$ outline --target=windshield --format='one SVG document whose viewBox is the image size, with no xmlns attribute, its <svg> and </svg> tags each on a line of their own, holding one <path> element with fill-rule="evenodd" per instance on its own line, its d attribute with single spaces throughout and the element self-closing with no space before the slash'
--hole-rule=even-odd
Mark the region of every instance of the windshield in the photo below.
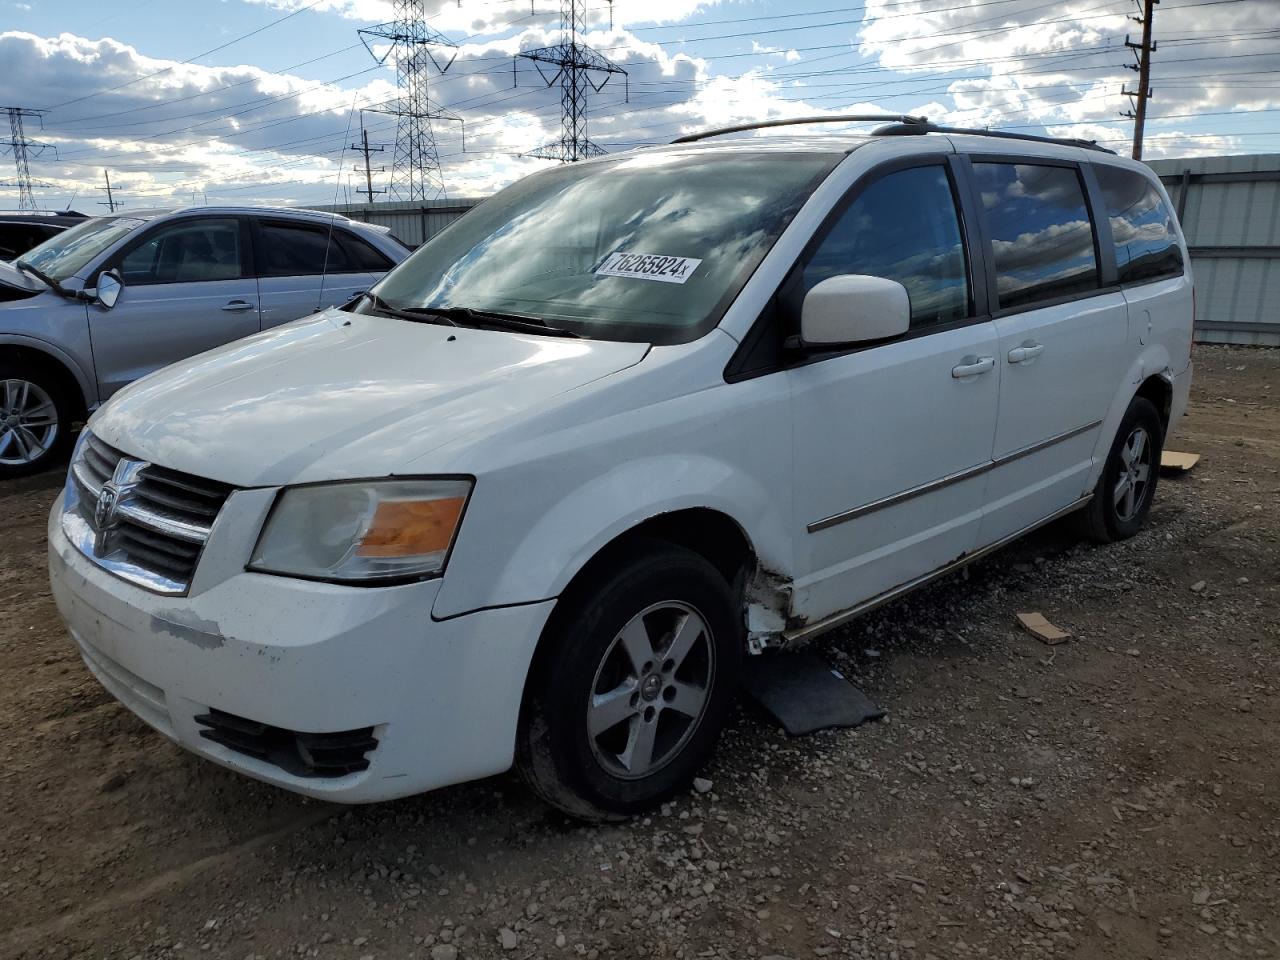
<svg viewBox="0 0 1280 960">
<path fill-rule="evenodd" d="M 713 327 L 814 188 L 841 158 L 840 154 L 702 151 L 632 156 L 611 161 L 567 165 L 520 180 L 466 214 L 390 273 L 373 291 L 387 307 L 399 309 L 463 308 L 531 317 L 587 337 L 660 343 L 688 342 Z M 366 299 L 358 309 L 375 313 L 377 308 Z"/>
<path fill-rule="evenodd" d="M 29 264 L 59 282 L 65 281 L 76 274 L 102 252 L 146 221 L 135 218 L 121 217 L 114 218 L 106 217 L 88 220 L 52 237 L 28 251 L 18 259 Z"/>
</svg>

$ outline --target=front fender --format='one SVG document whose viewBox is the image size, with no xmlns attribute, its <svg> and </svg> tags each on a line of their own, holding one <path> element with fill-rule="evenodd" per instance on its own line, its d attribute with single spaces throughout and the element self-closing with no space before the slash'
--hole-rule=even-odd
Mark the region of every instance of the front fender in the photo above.
<svg viewBox="0 0 1280 960">
<path fill-rule="evenodd" d="M 591 558 L 618 536 L 655 517 L 685 509 L 704 508 L 718 511 L 733 520 L 743 531 L 763 566 L 784 574 L 792 568 L 783 509 L 759 478 L 715 457 L 684 454 L 665 454 L 621 463 L 566 492 L 520 535 L 513 547 L 500 558 L 490 555 L 487 567 L 469 558 L 460 569 L 452 562 L 432 613 L 438 620 L 481 607 L 530 602 L 557 597 Z"/>
<path fill-rule="evenodd" d="M 0 333 L 0 348 L 7 346 L 17 346 L 43 354 L 57 361 L 71 373 L 83 397 L 85 408 L 91 410 L 98 400 L 95 382 L 91 376 L 73 356 L 51 342 L 32 336 L 8 333 Z"/>
</svg>

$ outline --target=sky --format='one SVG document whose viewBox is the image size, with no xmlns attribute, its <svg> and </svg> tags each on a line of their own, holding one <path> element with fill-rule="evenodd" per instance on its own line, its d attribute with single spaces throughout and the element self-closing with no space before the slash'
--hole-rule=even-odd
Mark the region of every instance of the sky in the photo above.
<svg viewBox="0 0 1280 960">
<path fill-rule="evenodd" d="M 367 128 L 377 167 L 390 166 L 396 122 L 370 109 L 396 96 L 395 64 L 376 60 L 356 33 L 396 15 L 387 0 L 0 0 L 0 104 L 48 110 L 41 119 L 26 119 L 26 135 L 48 146 L 32 149 L 31 168 L 41 206 L 104 212 L 104 169 L 126 211 L 194 202 L 311 205 L 360 200 L 363 158 L 349 147 Z M 1138 83 L 1124 40 L 1140 38 L 1136 0 L 861 0 L 584 0 L 584 42 L 625 70 L 587 98 L 588 134 L 609 153 L 662 142 L 697 129 L 763 119 L 842 113 L 911 113 L 949 124 L 1093 139 L 1127 153 L 1132 129 L 1122 88 Z M 430 26 L 453 43 L 430 76 L 430 97 L 463 120 L 433 125 L 448 197 L 481 196 L 549 164 L 526 153 L 560 137 L 560 91 L 512 54 L 561 41 L 559 0 L 423 0 Z M 1280 0 L 1161 0 L 1157 8 L 1145 158 L 1280 152 Z M 13 180 L 12 156 L 0 143 L 0 183 Z M 17 191 L 0 186 L 0 208 L 17 207 Z M 375 190 L 386 186 L 389 172 L 374 172 Z"/>
</svg>

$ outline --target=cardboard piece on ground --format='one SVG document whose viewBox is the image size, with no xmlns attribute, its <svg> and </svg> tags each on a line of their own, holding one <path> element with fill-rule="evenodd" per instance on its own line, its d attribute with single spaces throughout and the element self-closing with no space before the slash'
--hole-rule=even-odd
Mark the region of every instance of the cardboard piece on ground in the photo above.
<svg viewBox="0 0 1280 960">
<path fill-rule="evenodd" d="M 1163 450 L 1161 457 L 1161 469 L 1179 472 L 1186 472 L 1196 465 L 1200 458 L 1200 454 Z"/>
<path fill-rule="evenodd" d="M 1023 629 L 1047 645 L 1057 645 L 1071 638 L 1071 634 L 1060 629 L 1052 624 L 1039 612 L 1018 613 L 1017 618 Z"/>
</svg>

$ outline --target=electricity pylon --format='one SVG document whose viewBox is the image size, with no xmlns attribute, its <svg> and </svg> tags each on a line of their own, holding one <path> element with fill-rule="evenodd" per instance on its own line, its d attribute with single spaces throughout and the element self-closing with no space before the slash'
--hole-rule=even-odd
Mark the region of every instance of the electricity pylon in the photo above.
<svg viewBox="0 0 1280 960">
<path fill-rule="evenodd" d="M 588 85 L 598 94 L 613 75 L 627 76 L 627 71 L 577 39 L 582 27 L 582 13 L 578 0 L 561 0 L 562 42 L 556 45 L 518 53 L 517 58 L 532 61 L 548 87 L 559 83 L 561 89 L 562 133 L 559 140 L 531 151 L 529 156 L 571 162 L 605 153 L 604 149 L 590 140 L 587 134 L 586 106 Z M 557 71 L 549 76 L 544 65 L 557 67 Z"/>
<path fill-rule="evenodd" d="M 47 149 L 54 149 L 48 144 L 28 139 L 25 134 L 23 124 L 23 117 L 41 118 L 47 111 L 14 106 L 2 107 L 8 114 L 11 134 L 8 150 L 12 152 L 16 170 L 16 179 L 12 181 L 0 181 L 0 186 L 17 188 L 19 195 L 19 210 L 36 210 L 37 206 L 32 192 L 34 187 L 46 187 L 50 184 L 33 181 L 29 167 L 29 158 L 39 156 Z"/>
<path fill-rule="evenodd" d="M 434 199 L 445 195 L 445 185 L 432 125 L 435 120 L 462 122 L 460 117 L 431 100 L 428 93 L 430 70 L 432 66 L 444 74 L 452 64 L 457 53 L 457 45 L 426 24 L 425 0 L 395 0 L 396 19 L 358 32 L 366 48 L 381 64 L 392 58 L 396 62 L 399 96 L 367 110 L 397 116 L 397 134 L 388 193 L 391 198 L 402 200 Z M 389 46 L 381 55 L 373 48 L 383 42 Z"/>
</svg>

